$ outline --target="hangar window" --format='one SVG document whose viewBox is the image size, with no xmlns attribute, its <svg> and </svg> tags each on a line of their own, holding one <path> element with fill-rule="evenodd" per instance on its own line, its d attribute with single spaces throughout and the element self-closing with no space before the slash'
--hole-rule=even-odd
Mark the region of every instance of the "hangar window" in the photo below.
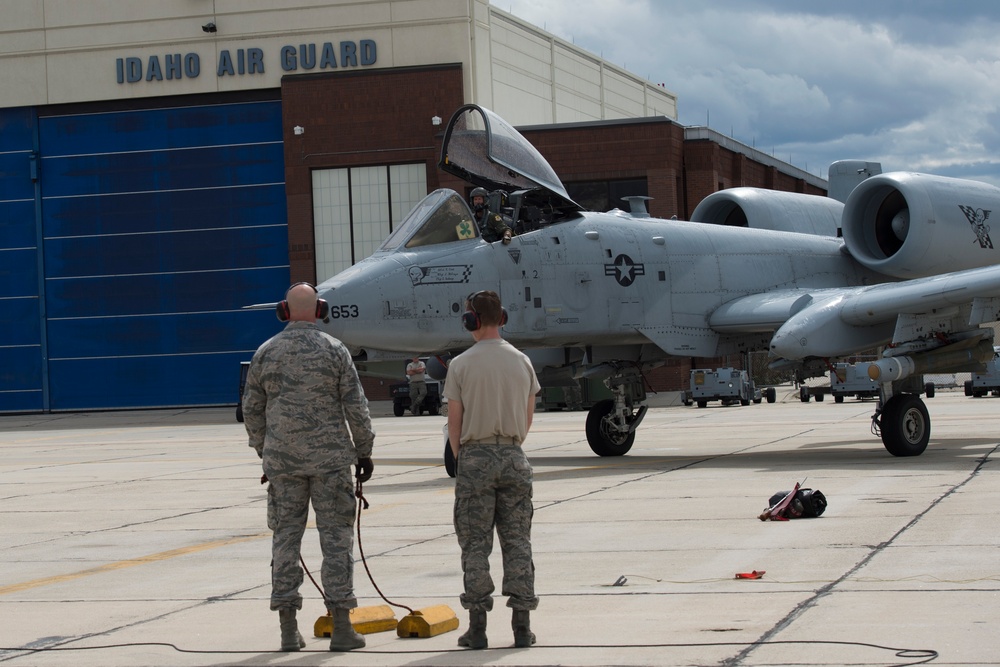
<svg viewBox="0 0 1000 667">
<path fill-rule="evenodd" d="M 648 196 L 648 186 L 646 178 L 636 179 L 566 182 L 566 189 L 571 198 L 587 210 L 605 212 L 617 208 L 628 211 L 630 205 L 621 198 L 631 196 Z"/>
<path fill-rule="evenodd" d="M 316 279 L 321 282 L 371 255 L 388 235 L 403 221 L 407 213 L 427 194 L 425 163 L 314 170 L 312 176 L 313 213 L 315 245 Z"/>
</svg>

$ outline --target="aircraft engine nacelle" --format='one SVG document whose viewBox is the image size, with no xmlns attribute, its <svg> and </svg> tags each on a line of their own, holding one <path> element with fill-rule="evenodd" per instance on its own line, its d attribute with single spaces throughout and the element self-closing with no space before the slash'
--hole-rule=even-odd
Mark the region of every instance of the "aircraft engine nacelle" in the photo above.
<svg viewBox="0 0 1000 667">
<path fill-rule="evenodd" d="M 840 202 L 827 197 L 746 187 L 738 187 L 715 192 L 701 201 L 692 213 L 691 221 L 713 224 L 805 233 L 826 236 L 836 236 L 844 205 Z"/>
<path fill-rule="evenodd" d="M 913 173 L 896 172 L 871 177 L 860 183 L 849 195 L 843 211 L 842 230 L 847 249 L 858 262 L 871 270 L 897 278 L 908 279 L 990 265 L 1000 261 L 1000 254 L 994 249 L 990 234 L 992 211 L 1000 211 L 1000 188 L 974 181 Z"/>
<path fill-rule="evenodd" d="M 447 365 L 450 361 L 453 355 L 431 355 L 426 362 L 426 374 L 430 376 L 433 380 L 442 381 L 446 379 L 448 369 Z"/>
</svg>

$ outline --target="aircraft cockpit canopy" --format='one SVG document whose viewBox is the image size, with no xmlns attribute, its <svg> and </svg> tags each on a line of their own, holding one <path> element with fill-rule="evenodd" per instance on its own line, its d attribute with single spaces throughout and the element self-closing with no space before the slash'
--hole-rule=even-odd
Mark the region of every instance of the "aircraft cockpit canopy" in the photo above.
<svg viewBox="0 0 1000 667">
<path fill-rule="evenodd" d="M 479 234 L 470 209 L 463 199 L 451 189 L 439 189 L 430 193 L 413 208 L 402 222 L 379 247 L 379 251 L 393 250 L 402 244 L 407 249 L 476 238 Z"/>
<path fill-rule="evenodd" d="M 464 105 L 453 114 L 445 133 L 439 167 L 477 186 L 508 192 L 521 191 L 529 193 L 538 204 L 564 216 L 583 209 L 572 200 L 557 175 L 542 155 L 510 124 L 489 110 L 476 105 Z"/>
</svg>

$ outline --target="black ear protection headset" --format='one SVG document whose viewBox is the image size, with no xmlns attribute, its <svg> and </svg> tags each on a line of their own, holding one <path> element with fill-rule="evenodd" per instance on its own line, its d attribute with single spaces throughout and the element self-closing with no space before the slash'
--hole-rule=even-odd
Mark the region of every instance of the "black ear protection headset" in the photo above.
<svg viewBox="0 0 1000 667">
<path fill-rule="evenodd" d="M 300 285 L 308 285 L 311 289 L 318 294 L 316 287 L 307 282 L 299 282 L 290 286 L 286 292 L 284 299 L 276 305 L 276 315 L 279 321 L 286 322 L 290 319 L 290 311 L 287 299 L 287 295 L 291 289 Z M 316 319 L 322 320 L 326 318 L 329 313 L 329 305 L 325 300 L 317 298 L 315 316 Z"/>
<path fill-rule="evenodd" d="M 467 299 L 469 309 L 464 312 L 462 318 L 462 322 L 465 329 L 469 331 L 476 331 L 480 329 L 482 325 L 479 313 L 475 307 L 475 299 L 484 294 L 485 290 L 481 290 L 471 294 Z M 507 322 L 508 316 L 505 309 L 501 306 L 501 316 L 499 326 L 504 326 Z"/>
</svg>

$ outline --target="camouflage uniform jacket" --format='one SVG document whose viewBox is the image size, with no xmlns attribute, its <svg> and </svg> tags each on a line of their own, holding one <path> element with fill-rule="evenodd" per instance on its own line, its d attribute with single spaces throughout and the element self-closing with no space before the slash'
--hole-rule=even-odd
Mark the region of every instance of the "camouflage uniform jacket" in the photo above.
<svg viewBox="0 0 1000 667">
<path fill-rule="evenodd" d="M 374 438 L 367 402 L 349 352 L 341 342 L 320 330 L 315 323 L 295 321 L 288 324 L 284 330 L 264 343 L 254 354 L 245 383 L 242 406 L 249 443 L 263 459 L 263 471 L 271 478 L 281 475 L 325 475 L 355 464 L 357 459 L 371 456 Z"/>
<path fill-rule="evenodd" d="M 492 243 L 502 239 L 505 231 L 510 231 L 510 227 L 505 222 L 503 217 L 484 208 L 481 217 L 477 217 L 477 223 L 480 228 L 480 232 L 484 240 Z"/>
</svg>

